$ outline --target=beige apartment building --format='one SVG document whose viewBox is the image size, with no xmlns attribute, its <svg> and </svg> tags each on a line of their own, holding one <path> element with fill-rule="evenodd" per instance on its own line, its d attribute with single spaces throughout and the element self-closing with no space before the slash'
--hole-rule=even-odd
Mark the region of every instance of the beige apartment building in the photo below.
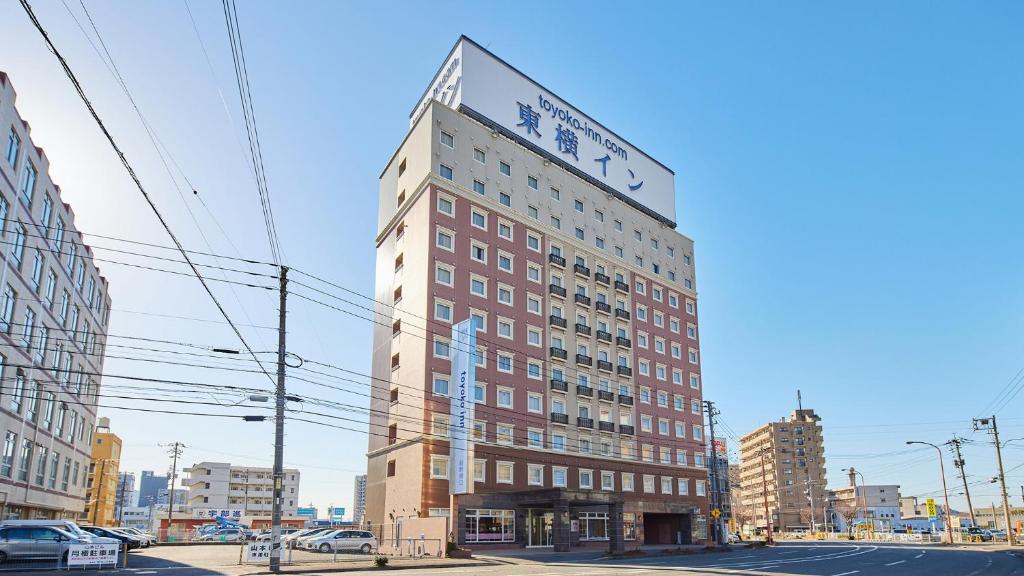
<svg viewBox="0 0 1024 576">
<path fill-rule="evenodd" d="M 750 518 L 750 526 L 761 531 L 769 524 L 765 512 L 765 498 L 772 528 L 776 531 L 807 529 L 813 524 L 819 526 L 824 522 L 827 504 L 825 496 L 827 492 L 824 449 L 820 418 L 812 409 L 800 409 L 793 412 L 788 418 L 766 424 L 741 438 L 741 462 L 740 466 L 741 508 Z"/>
<path fill-rule="evenodd" d="M 9 77 L 0 70 L 0 244 L 0 376 L 3 386 L 0 402 L 0 519 L 41 518 L 78 518 L 85 509 L 96 413 L 111 302 L 107 282 L 93 261 L 93 252 L 76 228 L 73 208 L 61 200 L 61 189 L 49 176 L 49 161 L 43 149 L 32 140 L 30 125 L 15 109 L 16 94 Z"/>
<path fill-rule="evenodd" d="M 273 469 L 269 467 L 258 467 L 234 465 L 229 463 L 203 461 L 183 470 L 189 476 L 182 481 L 188 492 L 188 503 L 194 518 L 211 518 L 217 516 L 236 519 L 271 517 L 273 508 Z M 284 469 L 282 489 L 282 514 L 286 517 L 293 517 L 297 515 L 300 473 L 297 469 Z"/>
<path fill-rule="evenodd" d="M 366 521 L 387 526 L 385 537 L 399 538 L 405 519 L 449 515 L 453 462 L 464 455 L 450 451 L 452 400 L 460 383 L 452 376 L 452 356 L 461 352 L 451 343 L 452 324 L 469 319 L 477 323 L 476 377 L 467 396 L 476 413 L 471 422 L 471 493 L 458 496 L 457 518 L 449 524 L 460 542 L 474 547 L 519 546 L 543 547 L 602 546 L 620 549 L 627 543 L 693 543 L 707 540 L 707 476 L 692 240 L 676 231 L 673 173 L 470 40 L 462 36 L 410 116 L 410 130 L 381 175 L 376 288 L 377 312 L 389 322 L 375 330 L 366 505 Z"/>
</svg>

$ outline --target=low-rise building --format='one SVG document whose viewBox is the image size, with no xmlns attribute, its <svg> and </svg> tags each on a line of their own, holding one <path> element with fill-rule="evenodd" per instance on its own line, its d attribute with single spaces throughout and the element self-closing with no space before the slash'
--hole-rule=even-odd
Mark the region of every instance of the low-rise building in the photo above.
<svg viewBox="0 0 1024 576">
<path fill-rule="evenodd" d="M 97 526 L 114 526 L 119 472 L 118 473 L 122 443 L 118 436 L 110 431 L 108 417 L 99 418 L 93 441 L 92 454 L 87 480 L 87 499 L 83 516 L 84 521 Z"/>
<path fill-rule="evenodd" d="M 272 514 L 273 492 L 273 469 L 268 467 L 239 466 L 220 462 L 200 462 L 183 471 L 189 476 L 184 482 L 188 490 L 187 504 L 194 510 L 201 509 L 220 512 L 228 511 L 228 515 L 244 517 L 268 517 Z M 282 490 L 283 498 L 282 507 L 284 516 L 292 517 L 297 515 L 300 472 L 296 469 L 285 469 Z"/>
<path fill-rule="evenodd" d="M 870 529 L 877 532 L 889 532 L 896 528 L 902 528 L 901 499 L 899 492 L 899 485 L 852 485 L 830 491 L 831 513 L 830 524 L 835 526 L 837 531 L 848 531 L 850 522 L 860 529 Z"/>
</svg>

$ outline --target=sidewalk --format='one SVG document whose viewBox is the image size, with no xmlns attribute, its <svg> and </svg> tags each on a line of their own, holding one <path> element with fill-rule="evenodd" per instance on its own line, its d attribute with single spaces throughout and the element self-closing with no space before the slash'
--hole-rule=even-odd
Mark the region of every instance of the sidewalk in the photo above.
<svg viewBox="0 0 1024 576">
<path fill-rule="evenodd" d="M 494 562 L 483 559 L 418 559 L 394 557 L 390 557 L 387 567 L 379 570 L 424 569 L 441 569 L 493 565 Z M 371 559 L 360 561 L 339 563 L 331 562 L 305 563 L 281 565 L 281 574 L 332 573 L 369 570 L 378 570 Z M 245 576 L 271 574 L 266 566 L 242 566 L 230 573 L 236 576 Z"/>
</svg>

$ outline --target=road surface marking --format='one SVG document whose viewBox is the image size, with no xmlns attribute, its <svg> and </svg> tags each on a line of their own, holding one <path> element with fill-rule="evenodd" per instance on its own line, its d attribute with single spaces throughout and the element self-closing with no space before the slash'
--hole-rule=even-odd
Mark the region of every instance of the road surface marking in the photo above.
<svg viewBox="0 0 1024 576">
<path fill-rule="evenodd" d="M 924 552 L 923 552 L 914 556 L 914 559 L 918 559 L 924 556 Z"/>
<path fill-rule="evenodd" d="M 155 570 L 146 570 L 144 571 L 138 571 L 134 573 L 141 575 L 146 574 L 155 574 L 158 572 Z"/>
<path fill-rule="evenodd" d="M 848 576 L 854 574 L 859 573 L 859 570 L 852 570 L 854 571 L 850 571 L 838 574 L 832 575 L 835 576 Z"/>
<path fill-rule="evenodd" d="M 885 566 L 892 566 L 904 563 L 906 561 L 904 560 L 901 560 L 897 561 L 885 564 Z"/>
</svg>

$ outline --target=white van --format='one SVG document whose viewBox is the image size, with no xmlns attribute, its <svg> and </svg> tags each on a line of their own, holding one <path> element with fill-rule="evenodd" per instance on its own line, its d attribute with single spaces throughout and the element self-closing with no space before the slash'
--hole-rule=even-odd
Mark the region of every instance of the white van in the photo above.
<svg viewBox="0 0 1024 576">
<path fill-rule="evenodd" d="M 37 519 L 29 520 L 14 519 L 0 522 L 0 527 L 54 527 L 65 531 L 81 539 L 89 540 L 95 543 L 117 543 L 120 541 L 112 538 L 100 537 L 84 531 L 73 521 L 64 519 L 49 520 L 45 519 Z"/>
</svg>

